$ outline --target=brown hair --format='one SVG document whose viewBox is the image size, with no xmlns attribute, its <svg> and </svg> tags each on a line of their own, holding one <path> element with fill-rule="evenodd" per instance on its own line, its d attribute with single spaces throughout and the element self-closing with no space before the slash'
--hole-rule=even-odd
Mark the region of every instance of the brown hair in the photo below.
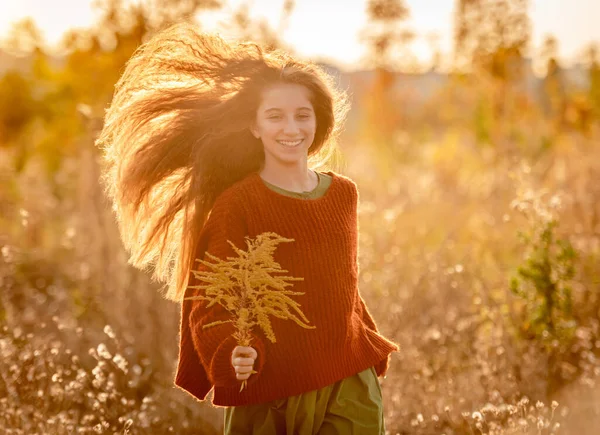
<svg viewBox="0 0 600 435">
<path fill-rule="evenodd" d="M 200 233 L 217 196 L 234 183 L 260 168 L 264 161 L 263 143 L 251 134 L 249 127 L 254 122 L 263 88 L 278 83 L 301 84 L 310 90 L 317 121 L 315 139 L 309 150 L 309 163 L 318 168 L 327 164 L 336 154 L 336 141 L 347 111 L 346 95 L 333 86 L 331 77 L 315 64 L 294 59 L 278 50 L 268 52 L 255 43 L 229 43 L 217 35 L 198 32 L 193 24 L 186 23 L 172 26 L 156 34 L 134 52 L 117 84 L 113 99 L 106 113 L 104 125 L 96 143 L 103 150 L 104 160 L 102 181 L 116 214 L 122 240 L 130 255 L 129 263 L 140 269 L 153 269 L 153 278 L 167 284 L 166 298 L 180 300 L 185 290 Z"/>
</svg>

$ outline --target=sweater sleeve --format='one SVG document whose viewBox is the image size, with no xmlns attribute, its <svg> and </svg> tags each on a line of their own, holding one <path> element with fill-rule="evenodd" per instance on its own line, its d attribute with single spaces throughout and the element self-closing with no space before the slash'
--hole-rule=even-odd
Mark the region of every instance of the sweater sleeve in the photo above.
<svg viewBox="0 0 600 435">
<path fill-rule="evenodd" d="M 230 387 L 239 386 L 241 381 L 237 380 L 231 361 L 232 353 L 237 344 L 234 338 L 235 328 L 233 323 L 225 323 L 207 328 L 202 327 L 212 322 L 229 320 L 233 317 L 225 308 L 217 303 L 208 309 L 206 301 L 193 300 L 189 319 L 192 338 L 196 349 L 209 378 L 215 386 Z M 233 243 L 238 249 L 247 249 L 245 238 L 247 234 L 247 228 L 241 208 L 236 205 L 235 197 L 225 196 L 216 202 L 210 217 L 207 229 L 208 242 L 206 252 L 222 260 L 237 256 L 229 242 Z M 265 349 L 262 341 L 257 335 L 253 334 L 250 346 L 256 349 L 258 355 L 253 367 L 257 373 L 250 376 L 247 382 L 248 387 L 259 377 L 265 361 Z M 197 263 L 196 271 L 208 271 L 208 266 Z M 199 284 L 198 278 L 190 277 L 191 285 Z"/>
<path fill-rule="evenodd" d="M 240 385 L 231 362 L 231 355 L 237 344 L 233 337 L 235 330 L 233 323 L 227 322 L 206 328 L 202 326 L 213 322 L 230 320 L 232 316 L 225 308 L 218 304 L 208 307 L 206 301 L 198 300 L 184 300 L 187 308 L 189 334 L 198 359 L 206 373 L 208 381 L 214 386 L 225 387 L 235 387 Z M 231 196 L 225 196 L 217 199 L 205 226 L 197 253 L 197 257 L 210 262 L 204 253 L 209 253 L 222 260 L 238 256 L 228 242 L 229 240 L 239 249 L 246 249 L 246 225 L 241 209 L 236 206 L 235 198 Z M 258 378 L 265 361 L 265 349 L 262 339 L 253 333 L 250 346 L 256 349 L 258 355 L 253 368 L 257 373 L 251 375 L 247 382 L 248 387 Z M 201 284 L 201 280 L 191 273 L 186 297 L 197 296 L 202 290 L 189 288 Z M 196 262 L 195 271 L 210 271 L 206 265 Z"/>
<path fill-rule="evenodd" d="M 369 312 L 364 301 L 360 295 L 358 297 L 358 302 L 356 306 L 356 310 L 361 319 L 366 327 L 377 333 L 379 333 L 378 329 L 373 318 Z M 385 376 L 388 369 L 391 353 L 383 359 L 374 366 L 378 376 Z"/>
</svg>

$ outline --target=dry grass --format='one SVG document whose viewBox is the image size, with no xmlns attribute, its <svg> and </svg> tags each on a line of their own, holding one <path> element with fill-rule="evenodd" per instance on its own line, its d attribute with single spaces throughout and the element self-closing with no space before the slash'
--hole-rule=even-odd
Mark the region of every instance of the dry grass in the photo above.
<svg viewBox="0 0 600 435">
<path fill-rule="evenodd" d="M 383 389 L 389 434 L 457 434 L 562 433 L 593 434 L 600 421 L 600 399 L 596 393 L 600 364 L 600 268 L 600 154 L 597 128 L 586 135 L 552 130 L 529 111 L 521 120 L 499 120 L 498 132 L 491 135 L 494 146 L 478 142 L 469 128 L 436 127 L 435 131 L 403 130 L 387 149 L 356 141 L 350 133 L 343 142 L 348 166 L 344 172 L 356 180 L 360 190 L 360 290 L 383 333 L 401 344 L 402 351 L 394 355 Z M 11 169 L 12 154 L 0 153 L 0 173 L 8 174 L 1 217 L 0 255 L 0 425 L 7 434 L 129 433 L 134 434 L 212 434 L 221 428 L 222 411 L 189 398 L 172 384 L 177 351 L 178 306 L 161 298 L 155 284 L 127 264 L 113 218 L 99 190 L 95 152 L 84 144 L 78 157 L 65 159 L 55 179 L 59 195 L 45 181 L 34 159 L 19 175 Z M 568 320 L 565 334 L 550 329 L 544 334 L 536 308 L 544 289 L 570 289 L 569 304 L 554 305 L 556 319 Z M 556 286 L 541 287 L 542 280 L 518 275 L 518 267 L 531 270 L 531 254 L 537 252 L 551 262 L 544 277 Z M 561 273 L 557 241 L 569 241 L 577 255 L 572 261 L 574 274 Z M 556 223 L 552 230 L 553 242 L 540 251 L 533 248 L 549 211 Z M 515 275 L 522 278 L 522 297 L 512 292 L 510 283 Z M 552 145 L 545 149 L 523 144 L 539 144 L 542 137 L 552 137 Z M 426 119 L 427 114 L 416 115 L 412 122 Z M 518 233 L 529 235 L 529 242 L 520 240 Z"/>
</svg>

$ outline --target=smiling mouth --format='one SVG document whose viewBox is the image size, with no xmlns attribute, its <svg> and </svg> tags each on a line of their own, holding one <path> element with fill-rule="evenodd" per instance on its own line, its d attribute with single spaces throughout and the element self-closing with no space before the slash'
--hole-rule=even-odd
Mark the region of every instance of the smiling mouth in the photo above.
<svg viewBox="0 0 600 435">
<path fill-rule="evenodd" d="M 277 140 L 278 143 L 284 146 L 292 148 L 295 147 L 299 146 L 303 141 L 305 139 L 301 139 L 299 140 L 293 141 L 289 141 Z"/>
</svg>

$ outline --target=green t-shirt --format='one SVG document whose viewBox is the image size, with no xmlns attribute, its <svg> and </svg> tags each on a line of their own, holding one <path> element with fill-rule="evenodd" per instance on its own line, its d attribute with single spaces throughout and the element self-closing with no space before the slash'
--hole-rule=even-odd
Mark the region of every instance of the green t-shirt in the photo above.
<svg viewBox="0 0 600 435">
<path fill-rule="evenodd" d="M 268 182 L 263 179 L 264 184 L 272 190 L 281 194 L 292 197 L 302 199 L 316 199 L 321 197 L 324 195 L 331 184 L 332 178 L 330 175 L 321 173 L 315 171 L 319 180 L 317 185 L 312 191 L 298 192 L 290 191 L 279 187 Z"/>
</svg>

